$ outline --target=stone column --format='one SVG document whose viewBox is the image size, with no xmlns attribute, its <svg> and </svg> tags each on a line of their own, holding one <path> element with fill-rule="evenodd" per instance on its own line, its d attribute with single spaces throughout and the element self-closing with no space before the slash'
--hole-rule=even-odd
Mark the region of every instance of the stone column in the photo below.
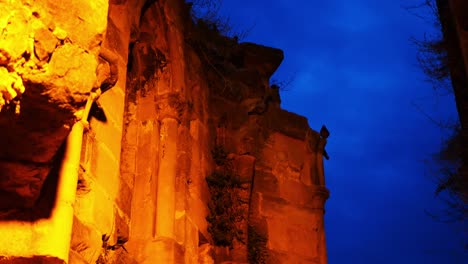
<svg viewBox="0 0 468 264">
<path fill-rule="evenodd" d="M 327 264 L 326 236 L 325 235 L 324 216 L 325 212 L 324 207 L 325 203 L 329 196 L 329 191 L 323 186 L 319 186 L 315 192 L 314 206 L 318 211 L 317 213 L 319 214 L 317 226 L 318 227 L 317 242 L 318 243 L 317 248 L 317 253 L 319 261 L 318 263 L 323 264 Z"/>
<path fill-rule="evenodd" d="M 317 144 L 316 165 L 317 171 L 317 175 L 319 182 L 318 181 L 319 186 L 325 186 L 324 166 L 323 159 L 323 154 L 325 147 L 326 143 L 327 143 L 326 139 L 323 138 L 319 138 Z"/>
<path fill-rule="evenodd" d="M 175 203 L 175 183 L 176 173 L 177 151 L 178 120 L 168 117 L 161 120 L 160 131 L 159 167 L 157 188 L 156 233 L 156 237 L 174 238 Z"/>
<path fill-rule="evenodd" d="M 155 230 L 153 241 L 148 249 L 146 263 L 176 263 L 175 260 L 178 248 L 175 238 L 175 206 L 177 158 L 177 145 L 179 122 L 178 100 L 166 94 L 157 102 L 158 111 L 159 129 L 159 164 L 157 180 L 156 201 Z"/>
<path fill-rule="evenodd" d="M 324 221 L 325 207 L 325 203 L 329 196 L 329 192 L 325 185 L 324 164 L 323 159 L 323 155 L 327 141 L 326 139 L 321 137 L 318 141 L 317 166 L 317 171 L 319 180 L 319 184 L 318 189 L 316 192 L 317 198 L 317 207 L 321 209 L 321 214 L 320 221 L 318 224 L 319 228 L 318 233 L 318 255 L 320 264 L 327 264 L 327 256 L 326 245 Z"/>
</svg>

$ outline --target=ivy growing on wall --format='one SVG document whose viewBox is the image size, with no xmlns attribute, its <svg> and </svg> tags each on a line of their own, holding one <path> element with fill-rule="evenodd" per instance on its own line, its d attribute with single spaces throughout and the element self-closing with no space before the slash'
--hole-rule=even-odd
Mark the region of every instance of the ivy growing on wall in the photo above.
<svg viewBox="0 0 468 264">
<path fill-rule="evenodd" d="M 266 235 L 260 233 L 256 228 L 249 224 L 248 229 L 248 244 L 247 242 L 248 250 L 248 259 L 249 263 L 254 264 L 263 264 L 267 263 L 268 253 L 266 246 L 268 239 Z"/>
<path fill-rule="evenodd" d="M 209 213 L 206 218 L 209 224 L 208 231 L 212 236 L 215 245 L 232 247 L 234 240 L 244 243 L 242 240 L 243 231 L 239 228 L 239 224 L 244 218 L 244 211 L 241 206 L 241 200 L 239 195 L 239 191 L 241 187 L 241 183 L 238 176 L 233 171 L 231 162 L 226 151 L 220 146 L 216 146 L 212 151 L 212 155 L 213 159 L 216 164 L 216 168 L 214 172 L 207 176 L 206 179 L 208 185 L 211 198 L 208 205 Z"/>
</svg>

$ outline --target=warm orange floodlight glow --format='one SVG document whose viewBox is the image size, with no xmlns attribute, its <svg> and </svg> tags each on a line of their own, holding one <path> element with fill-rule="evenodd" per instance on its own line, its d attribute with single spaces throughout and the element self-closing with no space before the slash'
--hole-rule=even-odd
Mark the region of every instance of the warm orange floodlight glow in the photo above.
<svg viewBox="0 0 468 264">
<path fill-rule="evenodd" d="M 0 256 L 7 256 L 23 257 L 42 256 L 56 257 L 63 260 L 68 263 L 68 259 L 73 221 L 73 205 L 75 201 L 78 177 L 78 173 L 82 144 L 83 133 L 89 111 L 93 102 L 99 95 L 100 91 L 98 89 L 98 93 L 92 93 L 88 100 L 82 116 L 81 120 L 74 124 L 67 138 L 66 143 L 64 157 L 59 173 L 59 180 L 57 188 L 57 196 L 55 205 L 49 218 L 45 219 L 41 219 L 33 222 L 21 221 L 4 221 L 0 222 L 0 234 L 9 234 L 7 235 L 0 235 Z"/>
</svg>

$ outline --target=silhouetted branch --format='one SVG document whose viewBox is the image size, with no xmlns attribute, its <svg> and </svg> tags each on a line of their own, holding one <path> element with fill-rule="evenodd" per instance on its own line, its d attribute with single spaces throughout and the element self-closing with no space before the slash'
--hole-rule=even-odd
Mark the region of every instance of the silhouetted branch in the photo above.
<svg viewBox="0 0 468 264">
<path fill-rule="evenodd" d="M 428 114 L 413 100 L 412 99 L 411 104 L 412 106 L 416 108 L 416 110 L 426 117 L 426 118 L 438 127 L 444 129 L 452 130 L 456 129 L 459 125 L 458 123 L 456 124 L 455 124 L 448 122 L 444 124 L 442 121 L 438 121 L 436 120 Z"/>
<path fill-rule="evenodd" d="M 296 74 L 295 72 L 293 75 L 291 75 L 286 79 L 281 80 L 277 79 L 272 79 L 270 82 L 270 86 L 272 86 L 276 85 L 282 91 L 288 91 L 291 89 L 289 88 L 295 80 Z"/>
<path fill-rule="evenodd" d="M 192 5 L 191 11 L 194 22 L 199 23 L 200 21 L 210 26 L 211 29 L 215 31 L 224 36 L 226 36 L 240 40 L 244 39 L 251 32 L 255 25 L 253 25 L 247 29 L 243 30 L 236 30 L 233 26 L 230 20 L 230 17 L 221 15 L 220 12 L 223 2 L 223 0 L 194 0 L 190 1 L 186 1 L 191 3 Z"/>
<path fill-rule="evenodd" d="M 421 113 L 438 127 L 451 130 L 454 133 L 444 142 L 444 146 L 438 154 L 434 157 L 439 167 L 435 175 L 437 186 L 435 193 L 446 205 L 446 209 L 441 212 L 442 216 L 426 212 L 430 216 L 439 221 L 446 222 L 463 221 L 468 219 L 468 180 L 465 174 L 462 170 L 462 158 L 461 127 L 458 121 L 455 125 L 445 124 L 437 121 L 425 112 L 416 104 L 412 101 L 412 105 Z M 454 64 L 450 59 L 449 54 L 454 53 L 449 44 L 444 38 L 442 23 L 444 22 L 438 11 L 436 0 L 424 0 L 418 5 L 402 7 L 414 15 L 432 23 L 440 31 L 440 35 L 430 37 L 425 34 L 422 40 L 412 38 L 411 41 L 418 49 L 417 60 L 422 70 L 432 84 L 434 89 L 438 90 L 443 89 L 449 93 L 453 93 L 453 89 L 451 81 L 451 70 L 453 70 Z M 429 11 L 429 16 L 420 15 L 424 10 Z"/>
</svg>

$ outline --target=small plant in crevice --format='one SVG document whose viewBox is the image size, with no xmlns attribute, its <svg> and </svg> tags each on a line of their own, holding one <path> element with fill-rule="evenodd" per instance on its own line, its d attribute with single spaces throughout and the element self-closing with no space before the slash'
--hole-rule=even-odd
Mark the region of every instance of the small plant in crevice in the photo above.
<svg viewBox="0 0 468 264">
<path fill-rule="evenodd" d="M 221 145 L 216 145 L 211 152 L 213 160 L 217 166 L 223 166 L 227 165 L 228 157 L 227 159 L 228 154 Z"/>
<path fill-rule="evenodd" d="M 192 25 L 185 36 L 185 42 L 198 56 L 202 65 L 201 70 L 206 75 L 205 79 L 208 80 L 210 90 L 219 96 L 234 100 L 240 100 L 241 94 L 240 88 L 232 78 L 233 73 L 239 68 L 243 67 L 243 60 L 240 59 L 238 46 L 239 40 L 245 38 L 251 29 L 238 31 L 234 29 L 231 24 L 229 18 L 221 15 L 220 11 L 222 4 L 222 0 L 187 0 L 186 2 L 191 14 Z"/>
<path fill-rule="evenodd" d="M 260 233 L 256 228 L 249 224 L 248 229 L 248 240 L 247 244 L 248 250 L 248 259 L 249 263 L 254 264 L 263 264 L 267 263 L 268 253 L 266 246 L 268 240 L 267 236 Z"/>
<path fill-rule="evenodd" d="M 221 12 L 221 8 L 223 4 L 223 0 L 187 0 L 188 4 L 190 8 L 191 17 L 194 22 L 198 24 L 202 23 L 209 27 L 210 30 L 215 32 L 220 35 L 242 40 L 246 38 L 254 27 L 254 25 L 246 29 L 242 30 L 238 29 L 232 24 L 229 16 L 223 16 Z"/>
<path fill-rule="evenodd" d="M 124 251 L 128 253 L 124 245 L 128 240 L 128 237 L 118 236 L 117 239 L 116 243 L 112 245 L 109 243 L 110 235 L 104 234 L 103 234 L 101 238 L 102 240 L 102 247 L 103 251 L 100 255 L 98 259 L 96 260 L 96 264 L 100 264 L 109 263 L 109 255 L 110 251 L 115 251 L 119 249 L 123 249 Z"/>
<path fill-rule="evenodd" d="M 206 218 L 209 224 L 208 231 L 212 236 L 215 245 L 232 247 L 234 239 L 244 244 L 242 237 L 244 235 L 238 224 L 244 220 L 244 210 L 242 207 L 242 202 L 239 195 L 239 191 L 241 187 L 241 183 L 238 176 L 233 172 L 230 159 L 229 159 L 226 151 L 221 146 L 217 146 L 212 150 L 213 159 L 217 166 L 214 172 L 206 177 L 206 181 L 208 185 L 211 199 L 208 204 L 209 212 Z"/>
</svg>

